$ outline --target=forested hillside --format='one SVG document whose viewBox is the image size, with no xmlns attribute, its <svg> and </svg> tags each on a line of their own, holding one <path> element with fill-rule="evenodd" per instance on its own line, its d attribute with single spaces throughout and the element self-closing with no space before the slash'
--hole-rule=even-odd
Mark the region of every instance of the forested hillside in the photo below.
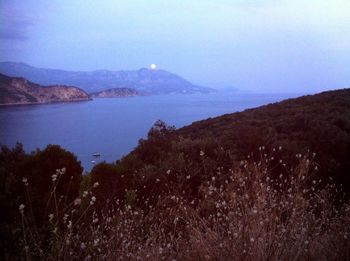
<svg viewBox="0 0 350 261">
<path fill-rule="evenodd" d="M 338 184 L 343 184 L 350 193 L 350 89 L 345 89 L 306 96 L 239 112 L 197 122 L 176 131 L 160 123 L 150 131 L 148 140 L 141 140 L 139 146 L 129 155 L 124 158 L 119 165 L 126 165 L 131 168 L 136 169 L 153 166 L 157 169 L 161 167 L 167 168 L 167 162 L 174 162 L 181 154 L 186 163 L 194 164 L 202 160 L 198 152 L 203 151 L 208 159 L 215 162 L 209 165 L 214 169 L 216 165 L 224 165 L 228 167 L 232 164 L 232 160 L 241 161 L 251 157 L 258 161 L 263 153 L 274 158 L 274 163 L 278 165 L 274 170 L 277 176 L 285 171 L 282 164 L 278 164 L 280 160 L 289 164 L 295 164 L 301 156 L 310 156 L 318 165 L 318 177 L 330 177 L 336 180 Z M 222 156 L 219 163 L 217 158 L 221 151 L 225 151 L 226 157 Z M 277 160 L 276 154 L 283 158 Z"/>
</svg>

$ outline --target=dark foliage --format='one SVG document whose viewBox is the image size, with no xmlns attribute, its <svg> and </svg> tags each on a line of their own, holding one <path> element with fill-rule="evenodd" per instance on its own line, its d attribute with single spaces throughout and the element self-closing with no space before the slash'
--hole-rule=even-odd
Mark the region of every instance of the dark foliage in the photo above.
<svg viewBox="0 0 350 261">
<path fill-rule="evenodd" d="M 94 193 L 98 199 L 97 205 L 102 208 L 106 202 L 110 200 L 119 200 L 123 201 L 124 199 L 126 187 L 130 187 L 130 175 L 125 175 L 126 173 L 122 166 L 117 166 L 114 164 L 110 164 L 103 162 L 95 166 L 92 170 L 90 174 L 91 178 L 91 185 L 97 182 L 99 185 L 94 189 Z"/>
<path fill-rule="evenodd" d="M 275 148 L 282 147 L 287 163 L 294 164 L 297 160 L 296 154 L 316 153 L 315 161 L 321 165 L 319 175 L 324 178 L 331 177 L 339 184 L 343 184 L 347 192 L 350 193 L 350 89 L 343 90 L 331 91 L 315 95 L 302 97 L 264 106 L 257 108 L 202 121 L 196 122 L 179 130 L 177 135 L 194 140 L 208 140 L 215 137 L 217 143 L 229 150 L 239 159 L 243 159 L 260 146 L 265 146 L 267 151 L 271 152 Z"/>
<path fill-rule="evenodd" d="M 345 192 L 349 194 L 350 189 L 350 118 L 350 89 L 332 91 L 310 96 L 306 96 L 260 107 L 197 122 L 178 130 L 168 126 L 159 120 L 150 131 L 147 140 L 140 140 L 138 147 L 116 164 L 126 170 L 127 175 L 134 175 L 135 181 L 131 189 L 137 190 L 140 202 L 146 199 L 150 200 L 174 189 L 191 198 L 196 197 L 200 186 L 221 168 L 230 169 L 249 157 L 258 163 L 264 156 L 269 155 L 274 158 L 271 162 L 275 164 L 271 176 L 288 175 L 291 171 L 285 168 L 283 164 L 278 164 L 280 160 L 290 166 L 295 165 L 299 160 L 300 155 L 307 155 L 318 163 L 318 176 L 326 182 L 332 177 L 338 185 L 343 184 Z M 315 151 L 315 157 L 312 156 Z"/>
<path fill-rule="evenodd" d="M 76 156 L 56 145 L 49 145 L 43 150 L 38 150 L 29 154 L 25 153 L 21 144 L 17 144 L 15 148 L 11 149 L 5 146 L 1 146 L 0 159 L 0 184 L 1 188 L 0 193 L 0 200 L 2 212 L 7 214 L 1 214 L 1 248 L 6 249 L 6 252 L 16 251 L 16 246 L 19 232 L 14 229 L 21 220 L 18 209 L 19 205 L 25 202 L 29 202 L 26 207 L 31 215 L 33 215 L 33 226 L 45 229 L 47 221 L 47 215 L 53 211 L 53 200 L 51 192 L 53 186 L 52 175 L 56 174 L 56 170 L 65 168 L 64 174 L 56 178 L 60 179 L 56 189 L 56 193 L 59 197 L 56 201 L 60 201 L 62 205 L 66 202 L 71 202 L 79 193 L 79 188 L 82 170 L 83 170 Z"/>
</svg>

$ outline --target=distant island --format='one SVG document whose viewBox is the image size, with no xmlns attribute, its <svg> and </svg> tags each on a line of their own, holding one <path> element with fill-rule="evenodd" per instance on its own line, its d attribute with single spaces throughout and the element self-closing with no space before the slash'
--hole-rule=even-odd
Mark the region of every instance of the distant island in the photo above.
<svg viewBox="0 0 350 261">
<path fill-rule="evenodd" d="M 140 93 L 136 90 L 131 88 L 114 88 L 110 89 L 94 93 L 93 92 L 90 96 L 94 98 L 110 98 L 125 97 L 129 97 L 138 96 L 139 94 Z"/>
<path fill-rule="evenodd" d="M 90 100 L 89 95 L 84 91 L 76 87 L 61 85 L 42 86 L 38 84 L 31 82 L 24 78 L 9 77 L 0 73 L 0 105 L 9 105 L 32 104 L 37 104 L 57 102 L 66 102 L 85 101 Z"/>
<path fill-rule="evenodd" d="M 71 71 L 51 69 L 37 68 L 23 63 L 9 62 L 0 62 L 0 73 L 14 77 L 22 77 L 42 85 L 60 84 L 78 87 L 90 94 L 106 90 L 106 89 L 126 87 L 134 89 L 141 94 L 146 95 L 183 93 L 181 94 L 196 93 L 206 93 L 215 91 L 214 89 L 198 86 L 188 81 L 177 75 L 164 70 L 142 68 L 138 70 L 119 71 L 101 70 L 97 70 L 88 72 L 82 71 Z"/>
</svg>

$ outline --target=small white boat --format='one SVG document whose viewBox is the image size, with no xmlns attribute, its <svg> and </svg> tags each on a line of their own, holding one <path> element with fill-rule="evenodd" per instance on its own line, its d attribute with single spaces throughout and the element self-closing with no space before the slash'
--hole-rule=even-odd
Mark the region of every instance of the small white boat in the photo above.
<svg viewBox="0 0 350 261">
<path fill-rule="evenodd" d="M 97 162 L 94 160 L 92 160 L 91 163 L 94 164 Z"/>
<path fill-rule="evenodd" d="M 101 155 L 101 153 L 97 152 L 96 152 L 92 154 L 94 157 L 100 157 Z"/>
</svg>

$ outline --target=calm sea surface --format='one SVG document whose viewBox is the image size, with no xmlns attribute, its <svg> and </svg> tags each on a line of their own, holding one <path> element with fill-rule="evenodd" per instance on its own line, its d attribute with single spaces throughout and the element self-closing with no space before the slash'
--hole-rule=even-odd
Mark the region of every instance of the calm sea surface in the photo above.
<svg viewBox="0 0 350 261">
<path fill-rule="evenodd" d="M 25 150 L 30 151 L 36 148 L 43 148 L 48 144 L 58 144 L 75 154 L 82 163 L 84 169 L 88 171 L 93 167 L 91 160 L 112 162 L 119 159 L 133 149 L 137 144 L 139 139 L 146 136 L 148 131 L 156 120 L 161 119 L 170 125 L 174 125 L 178 128 L 189 124 L 195 121 L 243 110 L 297 96 L 297 94 L 244 94 L 219 92 L 211 94 L 172 95 L 125 98 L 116 98 L 96 99 L 92 101 L 75 103 L 62 103 L 42 105 L 0 107 L 0 143 L 13 147 L 17 141 L 23 143 Z M 91 155 L 95 152 L 101 153 L 100 159 L 96 159 Z"/>
</svg>

